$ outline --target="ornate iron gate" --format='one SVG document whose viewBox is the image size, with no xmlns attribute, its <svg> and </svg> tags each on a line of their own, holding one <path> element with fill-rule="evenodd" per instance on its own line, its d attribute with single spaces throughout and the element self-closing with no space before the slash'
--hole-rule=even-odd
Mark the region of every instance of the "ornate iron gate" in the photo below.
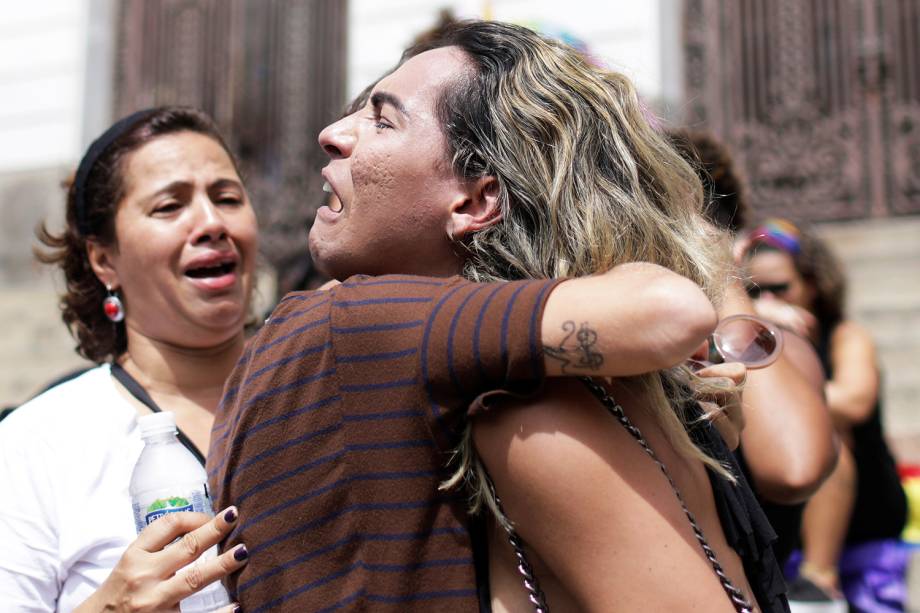
<svg viewBox="0 0 920 613">
<path fill-rule="evenodd" d="M 847 219 L 920 213 L 920 0 L 686 0 L 684 4 L 685 64 L 688 126 L 709 129 L 732 146 L 747 176 L 754 206 L 762 213 L 812 221 Z"/>
<path fill-rule="evenodd" d="M 214 117 L 240 160 L 252 199 L 258 211 L 262 237 L 261 250 L 279 274 L 279 291 L 298 285 L 309 272 L 309 259 L 306 252 L 306 228 L 324 197 L 319 169 L 327 160 L 315 140 L 320 130 L 342 111 L 345 93 L 347 2 L 338 0 L 129 0 L 121 4 L 117 27 L 118 51 L 115 74 L 115 109 L 119 117 L 139 108 L 164 104 L 185 104 L 200 107 Z"/>
</svg>

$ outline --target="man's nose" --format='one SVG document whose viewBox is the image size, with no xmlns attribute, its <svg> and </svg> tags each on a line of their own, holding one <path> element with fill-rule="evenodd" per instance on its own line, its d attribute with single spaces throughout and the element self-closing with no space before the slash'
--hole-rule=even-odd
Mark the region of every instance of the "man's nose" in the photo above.
<svg viewBox="0 0 920 613">
<path fill-rule="evenodd" d="M 353 116 L 347 116 L 332 124 L 323 129 L 320 134 L 318 140 L 320 144 L 328 156 L 333 159 L 338 159 L 348 157 L 351 155 L 356 139 L 354 129 L 354 120 Z"/>
</svg>

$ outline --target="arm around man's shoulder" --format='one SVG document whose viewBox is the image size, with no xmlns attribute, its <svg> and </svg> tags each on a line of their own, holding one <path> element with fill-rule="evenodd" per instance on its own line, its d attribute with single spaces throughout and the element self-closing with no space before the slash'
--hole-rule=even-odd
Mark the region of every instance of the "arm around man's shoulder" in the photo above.
<svg viewBox="0 0 920 613">
<path fill-rule="evenodd" d="M 545 352 L 546 373 L 550 376 L 585 375 L 616 377 L 635 375 L 671 367 L 689 357 L 713 330 L 717 322 L 716 312 L 702 289 L 690 280 L 662 267 L 647 263 L 630 263 L 617 266 L 603 274 L 565 281 L 556 288 L 547 300 L 542 323 L 542 341 Z"/>
</svg>

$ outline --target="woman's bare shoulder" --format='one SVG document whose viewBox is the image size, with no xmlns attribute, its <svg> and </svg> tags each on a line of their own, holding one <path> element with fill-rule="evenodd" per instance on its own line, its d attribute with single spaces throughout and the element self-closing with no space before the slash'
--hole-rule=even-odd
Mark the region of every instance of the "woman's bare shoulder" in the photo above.
<svg viewBox="0 0 920 613">
<path fill-rule="evenodd" d="M 643 450 L 622 426 L 579 381 L 562 379 L 548 382 L 541 394 L 527 399 L 506 398 L 473 421 L 473 435 L 476 448 L 489 470 L 505 472 L 504 478 L 498 475 L 498 481 L 510 477 L 517 483 L 528 484 L 530 495 L 541 495 L 541 487 L 552 487 L 554 497 L 561 489 L 592 489 L 599 479 L 604 479 L 608 488 L 632 488 L 637 475 L 652 477 L 658 469 L 644 454 Z M 609 496 L 615 493 L 609 490 L 601 495 Z"/>
</svg>

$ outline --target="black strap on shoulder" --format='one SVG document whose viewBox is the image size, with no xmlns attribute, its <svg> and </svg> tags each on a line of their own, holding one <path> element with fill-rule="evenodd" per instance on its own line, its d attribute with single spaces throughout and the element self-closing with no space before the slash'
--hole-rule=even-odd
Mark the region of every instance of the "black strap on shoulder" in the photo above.
<svg viewBox="0 0 920 613">
<path fill-rule="evenodd" d="M 477 594 L 479 602 L 479 613 L 492 613 L 489 570 L 488 527 L 484 512 L 469 517 L 469 529 L 473 552 L 473 557 Z"/>
<path fill-rule="evenodd" d="M 149 408 L 152 412 L 157 413 L 162 411 L 144 388 L 119 364 L 113 362 L 111 365 L 111 373 L 135 398 Z M 177 426 L 178 434 L 178 440 L 192 453 L 202 466 L 205 466 L 205 456 L 185 434 Z"/>
</svg>

